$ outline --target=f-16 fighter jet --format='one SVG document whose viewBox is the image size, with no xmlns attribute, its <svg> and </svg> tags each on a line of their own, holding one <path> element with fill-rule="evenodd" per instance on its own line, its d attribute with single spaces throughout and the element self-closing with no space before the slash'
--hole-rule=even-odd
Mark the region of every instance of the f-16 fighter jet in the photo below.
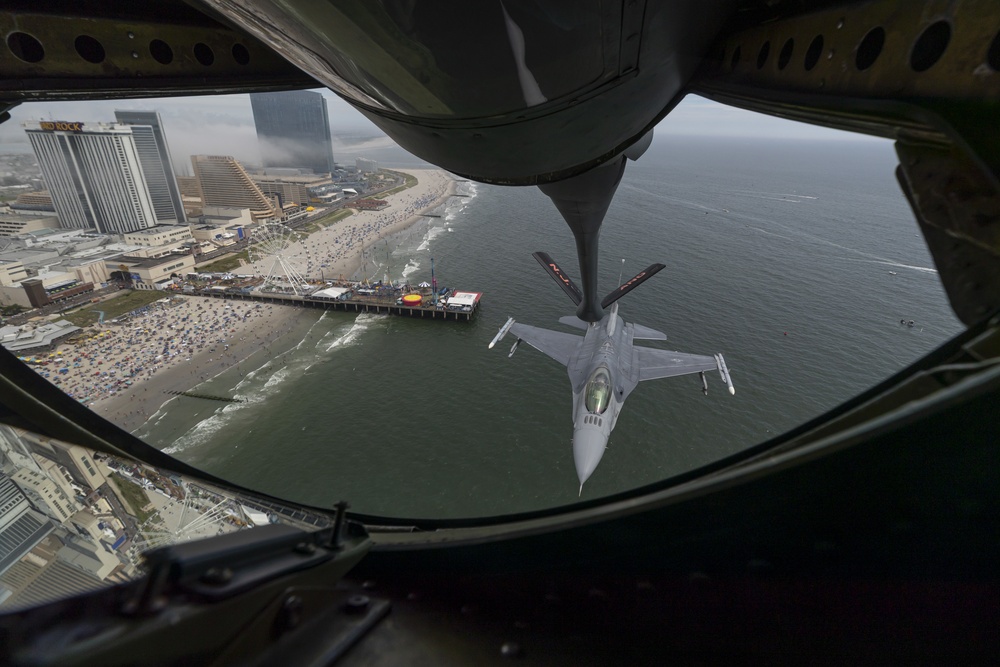
<svg viewBox="0 0 1000 667">
<path fill-rule="evenodd" d="M 732 395 L 735 391 L 724 358 L 720 353 L 712 356 L 688 354 L 633 345 L 635 340 L 666 340 L 665 333 L 640 325 L 626 322 L 619 317 L 617 300 L 663 268 L 664 264 L 653 264 L 606 296 L 600 304 L 603 309 L 611 307 L 598 322 L 585 322 L 574 316 L 564 316 L 559 321 L 563 324 L 585 330 L 582 336 L 520 324 L 509 318 L 490 344 L 490 349 L 509 332 L 518 337 L 508 355 L 512 357 L 522 340 L 567 367 L 573 393 L 573 454 L 581 492 L 583 485 L 593 473 L 602 458 L 609 438 L 625 400 L 641 381 L 698 373 L 701 375 L 703 392 L 707 394 L 706 372 L 717 370 Z M 581 292 L 546 253 L 536 252 L 534 256 L 577 305 L 583 300 Z"/>
</svg>

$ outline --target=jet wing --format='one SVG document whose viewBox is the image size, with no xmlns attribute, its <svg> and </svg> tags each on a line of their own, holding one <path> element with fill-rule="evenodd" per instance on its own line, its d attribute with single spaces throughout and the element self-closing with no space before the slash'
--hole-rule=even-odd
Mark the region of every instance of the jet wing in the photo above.
<svg viewBox="0 0 1000 667">
<path fill-rule="evenodd" d="M 584 330 L 588 329 L 589 325 L 585 322 L 574 315 L 566 316 L 560 317 L 558 321 L 563 324 L 576 328 Z"/>
<path fill-rule="evenodd" d="M 581 343 L 583 338 L 579 336 L 516 323 L 511 326 L 510 332 L 536 349 L 566 366 Z"/>
<path fill-rule="evenodd" d="M 639 381 L 672 377 L 701 372 L 718 370 L 719 366 L 714 356 L 687 354 L 685 353 L 635 346 L 638 355 Z"/>
</svg>

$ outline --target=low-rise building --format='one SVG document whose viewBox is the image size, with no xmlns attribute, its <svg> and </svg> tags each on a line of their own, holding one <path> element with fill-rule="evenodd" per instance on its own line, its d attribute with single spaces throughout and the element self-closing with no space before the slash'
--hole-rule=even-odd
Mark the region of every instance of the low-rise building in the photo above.
<svg viewBox="0 0 1000 667">
<path fill-rule="evenodd" d="M 120 277 L 137 289 L 161 289 L 167 285 L 175 275 L 182 275 L 194 269 L 195 263 L 194 256 L 188 253 L 179 254 L 173 253 L 162 257 L 148 258 L 123 255 L 105 260 L 112 277 Z"/>
<path fill-rule="evenodd" d="M 15 354 L 26 355 L 38 354 L 53 349 L 62 340 L 77 332 L 81 329 L 65 319 L 36 325 L 32 324 L 0 327 L 0 344 L 9 351 Z"/>
<path fill-rule="evenodd" d="M 166 255 L 181 248 L 185 244 L 194 240 L 188 225 L 157 225 L 150 228 L 124 234 L 123 236 L 125 243 L 140 246 L 147 248 L 149 257 L 158 257 Z"/>
<path fill-rule="evenodd" d="M 14 212 L 0 214 L 0 236 L 11 236 L 39 231 L 45 229 L 59 229 L 59 220 L 57 216 L 49 214 L 41 215 L 33 215 Z"/>
<path fill-rule="evenodd" d="M 23 262 L 15 260 L 6 260 L 0 259 L 0 286 L 9 287 L 19 284 L 23 280 L 27 279 L 29 276 Z"/>
</svg>

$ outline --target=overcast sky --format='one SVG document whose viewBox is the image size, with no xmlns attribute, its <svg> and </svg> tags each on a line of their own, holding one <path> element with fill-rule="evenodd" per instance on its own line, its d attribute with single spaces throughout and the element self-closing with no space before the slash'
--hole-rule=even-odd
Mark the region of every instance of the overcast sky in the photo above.
<svg viewBox="0 0 1000 667">
<path fill-rule="evenodd" d="M 12 109 L 12 119 L 0 125 L 0 153 L 31 152 L 22 123 L 42 119 L 94 122 L 113 122 L 115 109 L 158 110 L 161 116 L 176 169 L 190 164 L 189 157 L 194 154 L 232 155 L 243 161 L 259 164 L 260 158 L 248 94 L 235 95 L 82 102 L 26 103 Z M 779 119 L 722 105 L 690 95 L 657 128 L 657 134 L 681 134 L 697 136 L 778 137 L 812 140 L 861 140 L 867 137 Z M 343 136 L 334 149 L 336 153 L 348 148 L 351 153 L 363 154 L 365 147 L 391 143 L 377 127 L 333 93 L 325 89 L 320 91 L 327 97 L 333 134 Z"/>
</svg>

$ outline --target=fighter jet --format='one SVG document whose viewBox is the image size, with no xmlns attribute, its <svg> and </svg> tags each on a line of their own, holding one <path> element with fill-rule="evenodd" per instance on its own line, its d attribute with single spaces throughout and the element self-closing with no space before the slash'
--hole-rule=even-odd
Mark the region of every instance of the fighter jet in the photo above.
<svg viewBox="0 0 1000 667">
<path fill-rule="evenodd" d="M 609 438 L 625 400 L 641 381 L 700 373 L 703 393 L 708 391 L 706 372 L 717 370 L 732 395 L 736 393 L 722 353 L 708 356 L 636 346 L 634 340 L 666 340 L 666 334 L 641 325 L 625 322 L 618 314 L 618 299 L 664 268 L 664 264 L 653 264 L 606 296 L 601 303 L 602 308 L 611 307 L 599 321 L 588 323 L 573 315 L 558 319 L 563 324 L 585 330 L 582 336 L 516 323 L 512 317 L 508 319 L 488 346 L 492 348 L 509 332 L 518 337 L 508 354 L 511 358 L 522 340 L 567 367 L 573 393 L 573 455 L 582 495 L 582 486 L 591 476 L 602 458 Z M 579 289 L 547 254 L 537 251 L 534 256 L 578 306 L 583 297 Z"/>
</svg>

